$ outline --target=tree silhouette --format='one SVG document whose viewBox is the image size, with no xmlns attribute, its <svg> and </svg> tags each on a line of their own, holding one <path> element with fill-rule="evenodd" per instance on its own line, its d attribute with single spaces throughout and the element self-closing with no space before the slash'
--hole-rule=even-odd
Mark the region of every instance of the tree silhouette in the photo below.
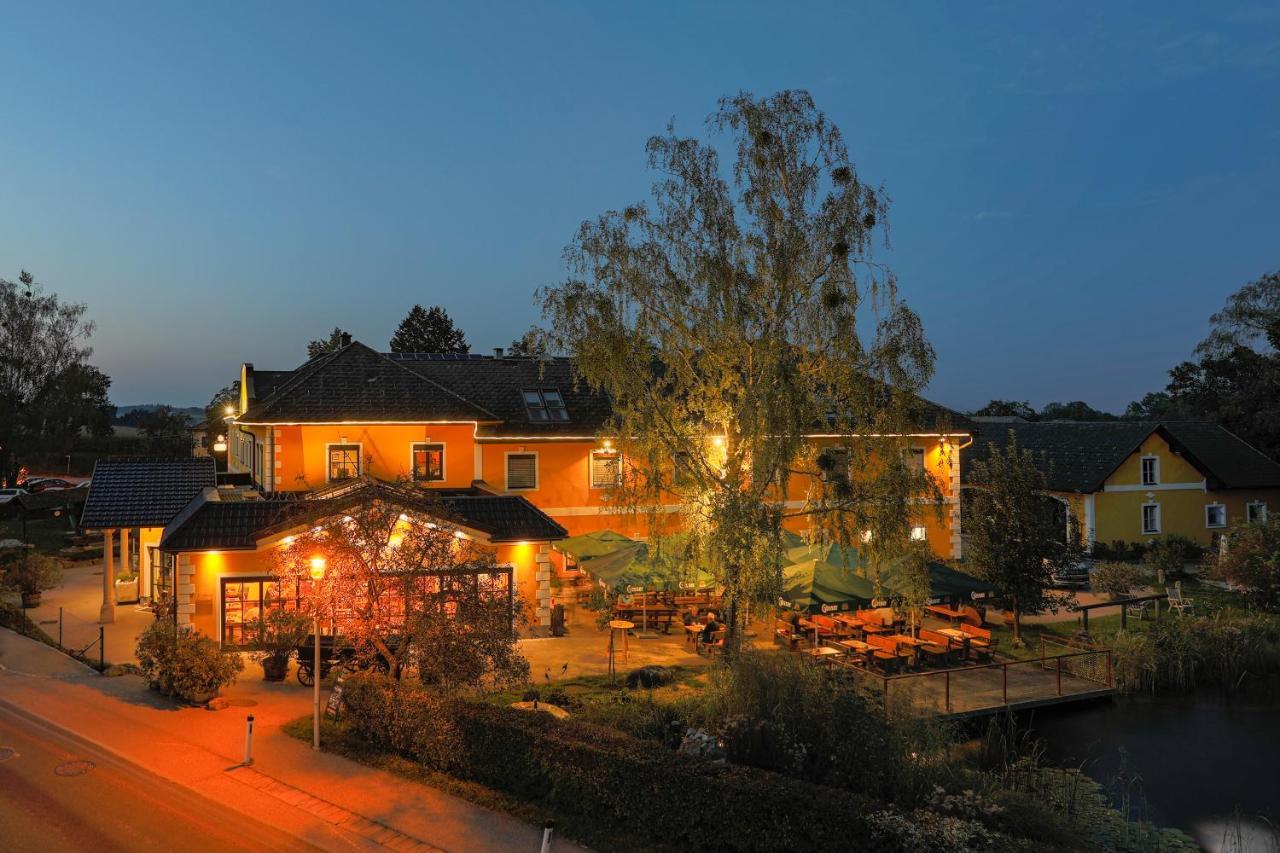
<svg viewBox="0 0 1280 853">
<path fill-rule="evenodd" d="M 417 352 L 468 353 L 469 346 L 462 331 L 455 326 L 452 320 L 442 307 L 436 305 L 426 310 L 416 303 L 395 332 L 390 342 L 391 352 Z"/>
</svg>

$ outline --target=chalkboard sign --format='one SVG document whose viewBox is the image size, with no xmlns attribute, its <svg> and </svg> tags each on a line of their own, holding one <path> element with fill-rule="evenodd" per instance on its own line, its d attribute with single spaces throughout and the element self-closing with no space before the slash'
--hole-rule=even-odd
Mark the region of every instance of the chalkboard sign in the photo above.
<svg viewBox="0 0 1280 853">
<path fill-rule="evenodd" d="M 342 696 L 344 684 L 344 675 L 339 675 L 329 695 L 325 711 L 325 715 L 336 720 L 342 707 Z"/>
</svg>

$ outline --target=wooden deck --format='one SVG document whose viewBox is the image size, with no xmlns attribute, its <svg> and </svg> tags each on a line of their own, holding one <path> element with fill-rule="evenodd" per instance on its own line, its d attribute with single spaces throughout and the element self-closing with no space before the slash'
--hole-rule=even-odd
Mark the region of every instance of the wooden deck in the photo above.
<svg viewBox="0 0 1280 853">
<path fill-rule="evenodd" d="M 1028 660 L 1006 660 L 984 665 L 965 666 L 893 676 L 862 675 L 882 690 L 887 703 L 907 702 L 922 712 L 955 719 L 974 717 L 1067 703 L 1096 700 L 1114 695 L 1109 650 L 1073 652 Z"/>
</svg>

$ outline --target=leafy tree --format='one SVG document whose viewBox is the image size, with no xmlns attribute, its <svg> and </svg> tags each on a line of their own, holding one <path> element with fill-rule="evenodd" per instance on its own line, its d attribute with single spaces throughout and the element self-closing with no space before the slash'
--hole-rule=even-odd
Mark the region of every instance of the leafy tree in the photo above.
<svg viewBox="0 0 1280 853">
<path fill-rule="evenodd" d="M 468 353 L 469 346 L 462 331 L 455 326 L 453 321 L 442 307 L 436 305 L 426 310 L 416 303 L 399 326 L 390 341 L 391 352 L 413 352 Z"/>
<path fill-rule="evenodd" d="M 169 406 L 160 406 L 146 412 L 140 423 L 139 429 L 147 443 L 149 453 L 161 456 L 184 456 L 190 454 L 192 444 L 189 418 L 184 414 L 173 411 Z"/>
<path fill-rule="evenodd" d="M 1056 608 L 1062 600 L 1051 592 L 1052 574 L 1078 560 L 1081 550 L 1076 537 L 1065 536 L 1071 518 L 1063 519 L 1064 506 L 1048 496 L 1048 465 L 1040 466 L 1031 451 L 1018 446 L 1013 432 L 1005 449 L 991 444 L 987 460 L 974 461 L 965 525 L 965 557 L 973 566 L 974 574 L 995 586 L 1014 615 L 1013 631 L 1015 644 L 1021 645 L 1021 615 Z"/>
<path fill-rule="evenodd" d="M 62 302 L 56 295 L 46 293 L 24 269 L 16 282 L 0 279 L 0 479 L 14 483 L 24 457 L 50 447 L 50 440 L 65 440 L 86 425 L 99 432 L 109 430 L 109 405 L 106 401 L 107 378 L 86 363 L 93 350 L 84 343 L 92 333 L 93 324 L 85 319 L 86 308 L 83 304 Z M 52 423 L 58 427 L 52 434 L 48 431 Z M 101 420 L 107 414 L 106 426 Z"/>
<path fill-rule="evenodd" d="M 898 567 L 896 590 L 900 604 L 908 613 L 912 632 L 920 622 L 925 608 L 929 603 L 931 596 L 931 577 L 929 571 L 930 552 L 924 542 L 913 542 L 906 552 Z"/>
<path fill-rule="evenodd" d="M 1280 272 L 1271 272 L 1243 286 L 1227 300 L 1225 307 L 1211 317 L 1211 332 L 1195 349 L 1194 360 L 1184 361 L 1170 370 L 1166 390 L 1168 408 L 1161 411 L 1160 417 L 1203 419 L 1219 423 L 1273 458 L 1280 457 L 1280 353 L 1276 352 L 1280 336 Z M 1159 392 L 1145 396 L 1142 403 L 1160 401 Z"/>
<path fill-rule="evenodd" d="M 407 663 L 416 663 L 424 680 L 449 690 L 528 682 L 528 663 L 518 652 L 516 624 L 522 611 L 509 595 L 506 576 L 499 572 L 493 551 L 458 535 L 459 531 L 437 500 L 416 490 L 406 499 L 404 487 L 365 484 L 343 518 L 316 518 L 317 525 L 277 552 L 274 573 L 284 581 L 301 581 L 312 590 L 305 605 L 367 655 L 382 655 L 398 678 Z M 317 586 L 310 581 L 311 559 L 320 554 L 328 561 L 323 581 Z"/>
<path fill-rule="evenodd" d="M 635 514 L 673 503 L 697 553 L 714 567 L 726 594 L 726 649 L 734 651 L 747 604 L 775 600 L 780 588 L 781 525 L 787 517 L 806 517 L 822 537 L 852 543 L 867 530 L 865 550 L 875 559 L 901 550 L 909 540 L 912 498 L 940 493 L 932 478 L 913 472 L 903 453 L 907 440 L 891 437 L 911 432 L 919 392 L 932 374 L 934 358 L 918 317 L 899 297 L 895 276 L 872 257 L 872 245 L 885 226 L 888 197 L 859 179 L 839 133 L 803 91 L 786 91 L 761 99 L 744 93 L 723 100 L 708 121 L 709 132 L 727 135 L 733 167 L 724 170 L 715 142 L 677 136 L 673 128 L 647 142 L 649 165 L 659 174 L 650 203 L 637 203 L 584 223 L 566 253 L 574 277 L 542 292 L 550 344 L 569 355 L 586 385 L 610 397 L 613 415 L 607 430 L 629 464 L 612 498 L 621 509 Z M 803 506 L 787 507 L 780 499 L 795 475 L 809 488 Z M 835 436 L 823 452 L 805 435 L 817 431 Z"/>
<path fill-rule="evenodd" d="M 1050 402 L 1043 407 L 1039 414 L 1039 420 L 1110 421 L 1117 420 L 1116 416 L 1093 408 L 1083 401 L 1075 401 L 1071 402 Z"/>
<path fill-rule="evenodd" d="M 1214 558 L 1212 567 L 1217 575 L 1238 585 L 1243 589 L 1246 599 L 1252 606 L 1271 612 L 1280 612 L 1280 515 L 1268 516 L 1267 521 L 1236 525 L 1227 535 L 1227 547 Z"/>
<path fill-rule="evenodd" d="M 1036 412 L 1027 401 L 1012 401 L 992 399 L 983 407 L 968 414 L 972 416 L 1007 417 L 1018 417 L 1030 421 L 1036 420 Z"/>
<path fill-rule="evenodd" d="M 1131 402 L 1121 417 L 1125 420 L 1148 421 L 1174 419 L 1179 418 L 1179 407 L 1170 393 L 1161 391 L 1147 393 L 1140 400 Z"/>
<path fill-rule="evenodd" d="M 510 355 L 520 357 L 534 357 L 544 355 L 548 352 L 544 334 L 536 327 L 531 327 L 519 338 L 513 339 L 507 351 Z"/>
<path fill-rule="evenodd" d="M 238 407 L 240 399 L 240 382 L 239 378 L 215 393 L 205 408 L 206 444 L 212 454 L 212 449 L 217 437 L 221 435 L 226 435 L 227 427 L 224 421 L 227 405 Z"/>
<path fill-rule="evenodd" d="M 339 327 L 335 327 L 328 337 L 309 342 L 307 346 L 308 360 L 313 359 L 322 354 L 334 351 L 341 347 L 347 333 Z"/>
</svg>

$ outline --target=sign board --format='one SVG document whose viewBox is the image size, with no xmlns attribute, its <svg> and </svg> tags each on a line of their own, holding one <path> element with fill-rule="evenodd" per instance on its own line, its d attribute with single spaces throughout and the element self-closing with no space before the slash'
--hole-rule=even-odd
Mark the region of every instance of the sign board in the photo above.
<svg viewBox="0 0 1280 853">
<path fill-rule="evenodd" d="M 630 585 L 625 588 L 628 593 L 640 593 L 645 591 L 645 587 L 638 585 Z"/>
<path fill-rule="evenodd" d="M 325 711 L 325 716 L 337 719 L 342 706 L 342 697 L 345 676 L 340 674 L 337 678 L 328 698 Z"/>
</svg>

